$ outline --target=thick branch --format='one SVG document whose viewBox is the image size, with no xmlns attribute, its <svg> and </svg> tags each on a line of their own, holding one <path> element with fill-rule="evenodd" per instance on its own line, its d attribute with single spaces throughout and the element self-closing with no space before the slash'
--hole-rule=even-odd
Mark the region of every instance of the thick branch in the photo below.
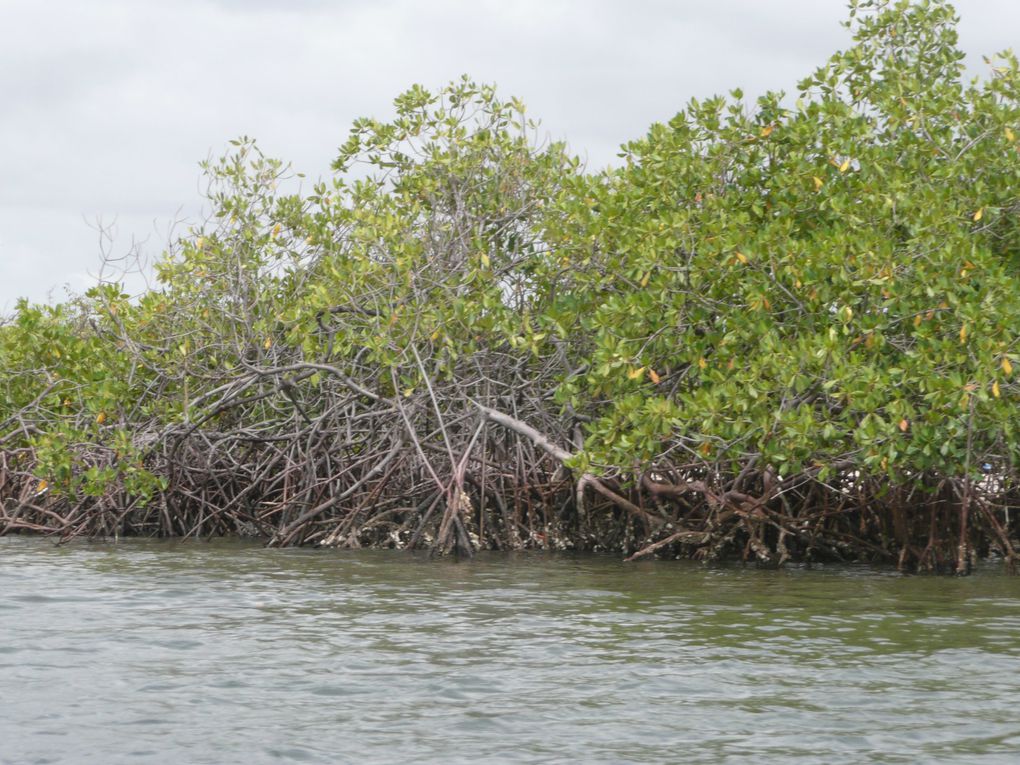
<svg viewBox="0 0 1020 765">
<path fill-rule="evenodd" d="M 546 436 L 527 424 L 505 413 L 477 404 L 478 408 L 485 418 L 509 429 L 530 440 L 541 449 L 562 463 L 573 458 L 573 454 L 555 444 Z M 599 478 L 589 473 L 584 473 L 579 480 L 579 492 L 584 485 L 590 485 L 599 493 L 643 520 L 650 525 L 655 526 L 661 525 L 662 520 L 654 517 L 636 505 L 607 487 Z"/>
</svg>

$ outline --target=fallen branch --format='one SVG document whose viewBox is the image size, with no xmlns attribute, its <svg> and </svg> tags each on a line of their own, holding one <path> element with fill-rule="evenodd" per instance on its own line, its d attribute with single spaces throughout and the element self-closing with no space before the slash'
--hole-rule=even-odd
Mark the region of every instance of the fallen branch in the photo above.
<svg viewBox="0 0 1020 765">
<path fill-rule="evenodd" d="M 625 559 L 625 562 L 630 562 L 654 553 L 660 549 L 672 543 L 683 540 L 696 544 L 702 544 L 709 540 L 710 534 L 707 532 L 696 532 L 687 530 L 683 530 L 675 533 L 666 538 L 645 547 Z"/>
</svg>

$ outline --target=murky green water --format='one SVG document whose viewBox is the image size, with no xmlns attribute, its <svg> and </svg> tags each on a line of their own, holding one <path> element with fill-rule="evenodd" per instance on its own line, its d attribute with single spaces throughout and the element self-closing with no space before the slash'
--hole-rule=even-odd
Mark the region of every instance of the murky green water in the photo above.
<svg viewBox="0 0 1020 765">
<path fill-rule="evenodd" d="M 0 538 L 0 763 L 504 762 L 509 763 L 923 762 L 1020 763 L 1020 578 L 1008 578 L 992 567 L 966 579 L 906 577 L 875 569 L 833 568 L 772 572 L 665 562 L 623 564 L 613 557 L 486 557 L 470 562 L 436 561 L 395 553 L 268 550 L 244 544 L 86 543 L 59 548 L 42 539 Z"/>
</svg>

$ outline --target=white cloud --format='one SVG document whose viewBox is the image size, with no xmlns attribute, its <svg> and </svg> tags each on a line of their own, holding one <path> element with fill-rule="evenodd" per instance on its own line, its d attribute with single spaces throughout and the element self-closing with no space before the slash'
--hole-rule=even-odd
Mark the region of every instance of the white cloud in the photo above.
<svg viewBox="0 0 1020 765">
<path fill-rule="evenodd" d="M 849 38 L 838 22 L 846 15 L 842 1 L 777 0 L 767 3 L 732 0 L 475 1 L 190 0 L 176 3 L 105 0 L 94 2 L 7 0 L 0 5 L 0 91 L 5 99 L 0 142 L 0 313 L 20 294 L 42 300 L 57 284 L 82 289 L 99 261 L 95 235 L 82 218 L 119 219 L 116 253 L 127 251 L 133 238 L 148 237 L 147 252 L 159 253 L 167 226 L 179 212 L 195 217 L 201 205 L 198 162 L 240 133 L 257 137 L 264 150 L 313 175 L 324 174 L 353 117 L 387 114 L 392 97 L 416 81 L 434 87 L 465 73 L 523 98 L 554 139 L 564 138 L 595 167 L 612 161 L 619 143 L 642 135 L 652 121 L 670 118 L 687 100 L 740 87 L 753 94 L 770 88 L 789 89 Z M 1005 0 L 966 0 L 960 3 L 962 46 L 976 55 L 1007 47 L 1020 23 L 1020 6 Z"/>
</svg>

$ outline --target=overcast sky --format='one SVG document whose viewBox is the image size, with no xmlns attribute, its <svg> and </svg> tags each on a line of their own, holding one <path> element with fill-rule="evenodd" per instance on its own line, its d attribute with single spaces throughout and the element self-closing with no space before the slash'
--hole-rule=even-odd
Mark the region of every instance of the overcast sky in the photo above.
<svg viewBox="0 0 1020 765">
<path fill-rule="evenodd" d="M 325 174 L 354 117 L 389 115 L 392 98 L 415 82 L 434 89 L 464 73 L 523 99 L 551 138 L 564 139 L 596 169 L 613 161 L 619 144 L 642 135 L 653 121 L 668 119 L 690 99 L 742 87 L 751 95 L 775 88 L 787 90 L 848 41 L 843 0 L 319 0 L 88 0 L 0 0 L 0 314 L 12 309 L 16 297 L 57 300 L 94 282 L 101 253 L 96 224 L 116 225 L 110 255 L 124 255 L 136 241 L 148 255 L 159 255 L 175 221 L 196 220 L 202 209 L 198 161 L 221 152 L 229 139 L 244 134 L 257 138 L 263 150 L 313 177 Z M 959 0 L 961 43 L 975 72 L 982 68 L 980 55 L 1020 45 L 1020 3 L 1015 0 Z"/>
</svg>

